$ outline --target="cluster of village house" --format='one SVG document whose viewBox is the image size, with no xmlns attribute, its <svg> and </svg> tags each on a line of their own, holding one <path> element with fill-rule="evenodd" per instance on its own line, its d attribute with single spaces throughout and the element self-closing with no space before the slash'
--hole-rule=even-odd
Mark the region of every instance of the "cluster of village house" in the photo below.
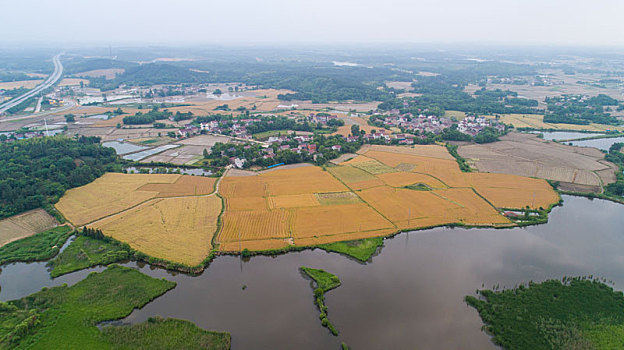
<svg viewBox="0 0 624 350">
<path fill-rule="evenodd" d="M 439 117 L 432 115 L 425 115 L 421 114 L 417 116 L 412 116 L 411 114 L 399 115 L 398 110 L 393 113 L 392 112 L 388 115 L 381 115 L 384 125 L 391 127 L 397 127 L 409 132 L 420 134 L 424 134 L 425 132 L 437 134 L 450 127 L 454 124 L 458 124 L 458 131 L 468 135 L 475 136 L 487 127 L 491 127 L 500 131 L 504 130 L 505 126 L 495 120 L 483 117 L 473 116 L 468 116 L 459 121 L 453 121 L 452 119 L 444 117 Z"/>
</svg>

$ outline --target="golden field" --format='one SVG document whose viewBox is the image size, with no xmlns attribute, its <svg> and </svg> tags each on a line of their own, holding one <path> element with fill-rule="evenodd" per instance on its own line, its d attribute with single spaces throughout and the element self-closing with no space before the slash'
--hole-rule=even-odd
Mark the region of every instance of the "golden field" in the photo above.
<svg viewBox="0 0 624 350">
<path fill-rule="evenodd" d="M 215 182 L 214 178 L 173 174 L 133 174 L 108 173 L 88 185 L 68 190 L 55 207 L 71 222 L 77 226 L 88 225 L 102 230 L 104 234 L 129 244 L 134 248 L 151 256 L 190 265 L 197 265 L 207 257 L 212 248 L 212 239 L 217 229 L 218 217 L 222 210 L 221 199 L 214 194 Z"/>
<path fill-rule="evenodd" d="M 624 130 L 624 127 L 592 123 L 587 125 L 564 124 L 558 123 L 545 123 L 543 120 L 543 115 L 527 114 L 502 114 L 499 120 L 504 123 L 513 125 L 516 128 L 554 129 L 563 130 L 594 131 L 599 131 L 603 132 L 607 130 Z M 495 118 L 495 116 L 483 116 L 489 118 Z"/>
<path fill-rule="evenodd" d="M 501 208 L 547 208 L 560 200 L 555 191 L 543 180 L 498 174 L 461 172 L 454 158 L 441 145 L 409 147 L 371 146 L 362 149 L 358 156 L 339 165 L 328 167 L 326 172 L 317 167 L 304 167 L 293 169 L 277 169 L 260 175 L 241 177 L 225 177 L 221 183 L 220 192 L 224 197 L 227 209 L 223 217 L 223 229 L 216 237 L 220 251 L 237 251 L 241 249 L 266 250 L 388 235 L 404 229 L 414 229 L 449 224 L 462 224 L 470 226 L 510 226 L 514 224 L 501 214 Z"/>
<path fill-rule="evenodd" d="M 12 82 L 0 82 L 0 90 L 9 90 L 21 88 L 31 89 L 42 83 L 45 80 L 41 80 L 37 79 L 35 80 L 14 81 Z"/>
<path fill-rule="evenodd" d="M 223 176 L 218 186 L 224 209 L 219 226 L 217 222 L 221 209 L 221 199 L 214 195 L 215 179 L 177 175 L 107 174 L 88 185 L 68 191 L 56 206 L 75 225 L 89 224 L 149 255 L 191 265 L 200 263 L 213 248 L 225 252 L 242 250 L 268 250 L 390 235 L 400 230 L 415 229 L 450 224 L 461 224 L 471 226 L 511 226 L 515 224 L 501 214 L 503 208 L 547 208 L 560 200 L 557 194 L 545 180 L 510 175 L 483 173 L 463 173 L 444 146 L 406 147 L 370 146 L 362 149 L 356 157 L 339 165 L 323 168 L 312 166 L 278 168 L 248 176 Z"/>
<path fill-rule="evenodd" d="M 102 218 L 128 209 L 155 197 L 173 197 L 207 195 L 214 191 L 215 178 L 197 177 L 174 174 L 136 174 L 106 173 L 105 175 L 84 186 L 68 190 L 55 206 L 74 225 L 81 226 Z"/>
<path fill-rule="evenodd" d="M 195 196 L 185 197 L 154 199 L 117 215 L 113 215 L 95 223 L 91 227 L 101 229 L 106 235 L 127 243 L 132 247 L 150 256 L 182 263 L 191 266 L 199 265 L 209 254 L 212 248 L 211 241 L 216 230 L 218 217 L 221 211 L 221 199 L 216 196 Z"/>
</svg>

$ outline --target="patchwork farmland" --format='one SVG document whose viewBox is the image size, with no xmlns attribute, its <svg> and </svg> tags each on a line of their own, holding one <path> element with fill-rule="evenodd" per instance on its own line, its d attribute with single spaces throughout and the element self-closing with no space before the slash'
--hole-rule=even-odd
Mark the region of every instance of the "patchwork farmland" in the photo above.
<svg viewBox="0 0 624 350">
<path fill-rule="evenodd" d="M 390 235 L 399 231 L 451 224 L 500 227 L 513 226 L 514 222 L 502 215 L 502 209 L 547 208 L 559 201 L 558 195 L 545 180 L 512 175 L 461 172 L 454 158 L 441 146 L 418 146 L 414 147 L 370 146 L 363 149 L 351 160 L 324 168 L 313 166 L 292 166 L 241 176 L 224 175 L 216 185 L 214 178 L 174 175 L 118 174 L 108 173 L 93 183 L 68 191 L 56 206 L 74 225 L 89 225 L 151 256 L 190 265 L 198 265 L 215 249 L 226 252 L 273 250 Z"/>
<path fill-rule="evenodd" d="M 388 235 L 400 230 L 421 228 L 449 224 L 461 224 L 471 226 L 511 226 L 515 224 L 500 213 L 503 208 L 547 208 L 559 201 L 558 194 L 543 180 L 500 174 L 462 173 L 453 157 L 441 146 L 418 146 L 411 148 L 384 146 L 370 146 L 362 149 L 357 157 L 336 166 L 327 167 L 326 171 L 317 167 L 305 167 L 293 169 L 280 169 L 254 176 L 226 176 L 222 181 L 220 191 L 226 203 L 226 211 L 223 217 L 223 228 L 216 238 L 220 250 L 225 251 L 282 249 L 291 246 L 302 246 Z"/>
<path fill-rule="evenodd" d="M 222 210 L 221 199 L 214 194 L 215 178 L 200 177 L 172 174 L 130 174 L 108 173 L 90 184 L 68 191 L 55 206 L 73 224 L 79 226 L 87 225 L 91 227 L 101 229 L 105 234 L 128 244 L 133 248 L 154 257 L 194 266 L 202 262 L 209 254 L 212 249 L 212 239 L 217 229 L 218 217 Z"/>
</svg>

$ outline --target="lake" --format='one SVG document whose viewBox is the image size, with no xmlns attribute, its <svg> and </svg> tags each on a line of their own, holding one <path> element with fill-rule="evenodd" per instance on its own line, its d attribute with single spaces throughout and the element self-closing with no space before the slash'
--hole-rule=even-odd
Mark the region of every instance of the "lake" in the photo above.
<svg viewBox="0 0 624 350">
<path fill-rule="evenodd" d="M 118 155 L 124 155 L 129 153 L 136 152 L 147 149 L 149 147 L 144 146 L 136 145 L 130 143 L 115 141 L 110 141 L 106 142 L 103 142 L 102 145 L 104 147 L 109 147 L 114 149 Z"/>
<path fill-rule="evenodd" d="M 586 147 L 594 147 L 603 150 L 608 151 L 611 146 L 615 143 L 624 142 L 624 137 L 616 137 L 614 138 L 607 138 L 597 139 L 578 141 L 571 141 L 570 143 L 575 146 Z"/>
<path fill-rule="evenodd" d="M 155 277 L 165 277 L 178 283 L 175 288 L 127 317 L 123 322 L 136 323 L 156 315 L 187 319 L 204 328 L 231 332 L 233 349 L 339 349 L 340 340 L 355 349 L 495 349 L 488 335 L 481 331 L 482 324 L 477 312 L 463 302 L 464 295 L 474 294 L 476 289 L 497 285 L 511 287 L 523 282 L 590 274 L 612 280 L 621 291 L 624 280 L 624 206 L 609 201 L 563 196 L 564 206 L 553 208 L 548 224 L 512 229 L 485 229 L 439 228 L 400 234 L 385 241 L 384 246 L 371 262 L 362 264 L 340 255 L 319 250 L 309 250 L 272 257 L 258 256 L 245 261 L 233 256 L 218 256 L 202 275 L 195 277 L 174 273 L 133 262 L 127 264 Z M 51 281 L 43 263 L 6 265 L 0 275 L 0 301 L 27 295 L 43 287 L 78 281 L 89 272 L 81 271 Z M 301 265 L 328 270 L 341 278 L 342 286 L 325 294 L 329 318 L 341 333 L 334 338 L 320 323 L 309 280 L 303 278 L 298 269 Z"/>
<path fill-rule="evenodd" d="M 569 140 L 590 137 L 594 136 L 605 135 L 598 133 L 588 133 L 576 132 L 560 131 L 548 132 L 536 131 L 532 131 L 528 133 L 538 134 L 542 134 L 545 140 L 552 140 L 556 141 L 561 140 Z"/>
<path fill-rule="evenodd" d="M 140 169 L 144 169 L 148 170 L 150 174 L 157 173 L 163 173 L 159 170 L 166 169 L 170 173 L 178 173 L 186 175 L 205 176 L 211 176 L 213 172 L 205 170 L 201 168 L 190 168 L 168 167 L 129 167 L 125 169 L 128 173 L 139 173 Z"/>
</svg>

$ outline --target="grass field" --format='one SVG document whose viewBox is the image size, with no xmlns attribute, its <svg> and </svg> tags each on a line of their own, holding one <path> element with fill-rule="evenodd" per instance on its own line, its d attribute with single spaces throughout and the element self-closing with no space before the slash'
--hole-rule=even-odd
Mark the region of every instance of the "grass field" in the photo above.
<svg viewBox="0 0 624 350">
<path fill-rule="evenodd" d="M 53 278 L 75 271 L 98 265 L 105 265 L 130 258 L 130 248 L 118 243 L 111 243 L 85 236 L 77 236 L 65 250 L 54 259 L 47 264 L 52 267 L 50 274 Z"/>
<path fill-rule="evenodd" d="M 150 349 L 157 350 L 174 349 L 197 350 L 229 350 L 231 345 L 231 338 L 228 333 L 224 333 L 204 330 L 199 328 L 191 322 L 185 320 L 173 319 L 164 319 L 157 317 L 150 318 L 145 322 L 138 324 L 127 326 L 109 326 L 102 328 L 102 333 L 111 345 L 113 349 Z"/>
<path fill-rule="evenodd" d="M 0 221 L 0 248 L 10 242 L 30 236 L 35 234 L 55 227 L 58 223 L 55 218 L 42 209 L 35 209 L 1 220 Z"/>
<path fill-rule="evenodd" d="M 62 246 L 71 235 L 71 228 L 67 226 L 61 226 L 12 242 L 0 247 L 0 266 L 12 262 L 20 262 L 41 261 L 49 259 L 57 255 Z"/>
<path fill-rule="evenodd" d="M 223 217 L 223 228 L 216 237 L 221 251 L 284 249 L 291 246 L 306 246 L 384 236 L 405 229 L 415 229 L 450 224 L 461 224 L 471 226 L 508 226 L 515 225 L 501 214 L 500 208 L 548 208 L 560 200 L 549 184 L 543 180 L 496 174 L 463 173 L 445 147 L 432 145 L 411 147 L 372 146 L 365 149 L 357 157 L 323 171 L 315 166 L 292 169 L 280 169 L 254 176 L 240 177 L 224 177 L 219 190 L 224 197 L 227 209 Z"/>
<path fill-rule="evenodd" d="M 152 278 L 133 269 L 113 265 L 103 272 L 90 274 L 83 280 L 71 287 L 63 286 L 46 289 L 22 299 L 1 304 L 0 313 L 0 348 L 59 349 L 110 349 L 114 347 L 115 338 L 123 338 L 124 334 L 108 334 L 104 337 L 97 326 L 100 322 L 122 318 L 131 313 L 133 309 L 141 307 L 174 287 L 176 283 L 161 279 Z M 142 342 L 141 336 L 147 336 L 147 333 L 135 332 L 136 342 Z"/>
<path fill-rule="evenodd" d="M 372 238 L 350 241 L 338 242 L 320 245 L 318 247 L 327 251 L 340 253 L 354 258 L 362 262 L 368 261 L 381 245 L 382 247 L 384 238 L 376 237 Z"/>
</svg>

